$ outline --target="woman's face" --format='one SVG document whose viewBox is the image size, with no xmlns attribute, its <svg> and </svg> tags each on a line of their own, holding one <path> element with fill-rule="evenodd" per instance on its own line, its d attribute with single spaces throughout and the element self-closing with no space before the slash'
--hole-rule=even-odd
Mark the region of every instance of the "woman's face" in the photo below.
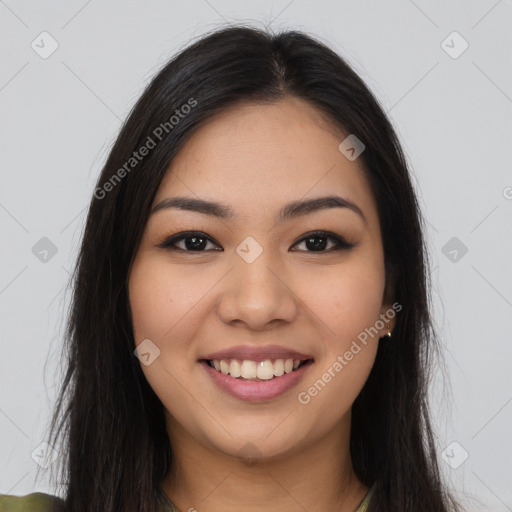
<svg viewBox="0 0 512 512">
<path fill-rule="evenodd" d="M 337 132 L 310 104 L 290 97 L 273 105 L 241 105 L 204 124 L 191 138 L 175 158 L 158 191 L 128 281 L 135 339 L 143 373 L 166 409 L 171 444 L 185 435 L 205 448 L 240 457 L 277 457 L 298 452 L 333 432 L 341 432 L 350 425 L 350 409 L 372 369 L 379 340 L 394 323 L 389 312 L 392 305 L 383 303 L 385 280 L 383 250 L 376 205 L 358 158 L 350 160 L 337 148 L 348 135 Z M 300 207 L 300 203 L 328 196 L 340 196 L 349 206 L 333 206 L 335 202 Z M 172 206 L 171 200 L 178 197 L 220 205 L 193 209 L 194 203 Z M 311 233 L 318 230 L 329 231 L 329 235 Z M 294 371 L 291 367 L 298 359 L 301 365 Z"/>
</svg>

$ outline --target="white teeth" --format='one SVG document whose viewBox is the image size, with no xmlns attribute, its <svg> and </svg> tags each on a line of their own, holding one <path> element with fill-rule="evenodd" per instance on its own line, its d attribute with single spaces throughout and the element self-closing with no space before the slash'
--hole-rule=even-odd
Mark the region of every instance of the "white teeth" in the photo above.
<svg viewBox="0 0 512 512">
<path fill-rule="evenodd" d="M 283 359 L 279 359 L 275 361 L 273 365 L 274 370 L 273 371 L 274 376 L 282 376 L 284 373 L 284 363 Z"/>
<path fill-rule="evenodd" d="M 257 377 L 257 367 L 256 362 L 248 360 L 244 360 L 242 363 L 241 368 L 241 376 L 246 379 L 255 378 Z"/>
<path fill-rule="evenodd" d="M 266 360 L 259 363 L 257 367 L 257 377 L 262 380 L 268 380 L 273 378 L 273 365 L 271 361 L 270 360 Z"/>
<path fill-rule="evenodd" d="M 236 360 L 232 360 L 229 366 L 229 374 L 233 377 L 240 377 L 241 375 L 241 364 Z"/>
<path fill-rule="evenodd" d="M 229 372 L 230 367 L 228 365 L 225 360 L 221 360 L 220 363 L 220 370 L 222 373 L 227 375 Z"/>
<path fill-rule="evenodd" d="M 269 380 L 275 377 L 279 377 L 286 373 L 290 373 L 298 368 L 301 362 L 301 359 L 277 359 L 273 361 L 269 359 L 263 361 L 241 360 L 231 359 L 233 360 L 215 360 L 211 361 L 215 369 L 225 375 L 230 375 L 235 378 L 253 379 L 257 378 L 261 380 Z"/>
</svg>

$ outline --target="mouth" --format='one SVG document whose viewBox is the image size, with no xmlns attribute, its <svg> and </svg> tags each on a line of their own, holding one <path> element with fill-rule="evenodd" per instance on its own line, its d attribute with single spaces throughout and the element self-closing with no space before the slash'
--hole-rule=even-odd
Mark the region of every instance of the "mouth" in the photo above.
<svg viewBox="0 0 512 512">
<path fill-rule="evenodd" d="M 274 345 L 241 345 L 210 353 L 201 355 L 198 361 L 215 388 L 239 400 L 250 402 L 266 403 L 286 394 L 299 384 L 314 363 L 312 355 L 298 352 L 284 346 Z"/>
<path fill-rule="evenodd" d="M 312 358 L 271 358 L 255 360 L 249 359 L 227 359 L 201 359 L 200 362 L 208 366 L 219 373 L 241 381 L 251 381 L 258 382 L 275 380 L 285 375 L 293 373 L 299 370 L 306 365 L 314 363 Z"/>
<path fill-rule="evenodd" d="M 198 361 L 216 388 L 239 400 L 247 402 L 264 403 L 277 399 L 297 386 L 314 363 L 313 358 L 297 359 L 286 358 L 246 359 L 226 359 L 202 359 Z"/>
</svg>

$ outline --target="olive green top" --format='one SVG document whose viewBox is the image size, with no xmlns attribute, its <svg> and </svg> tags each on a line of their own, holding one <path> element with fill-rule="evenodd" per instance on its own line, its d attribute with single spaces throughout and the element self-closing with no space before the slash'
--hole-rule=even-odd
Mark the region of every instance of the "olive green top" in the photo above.
<svg viewBox="0 0 512 512">
<path fill-rule="evenodd" d="M 0 512 L 61 512 L 63 509 L 63 500 L 55 496 L 39 492 L 35 492 L 24 496 L 4 495 L 0 493 Z"/>
<path fill-rule="evenodd" d="M 62 512 L 63 508 L 64 502 L 61 498 L 44 493 L 36 492 L 23 496 L 6 495 L 0 494 L 0 512 Z M 158 497 L 162 507 L 159 512 L 180 512 L 163 491 L 159 489 Z M 366 512 L 372 493 L 373 495 L 374 487 L 372 487 L 367 494 L 364 499 L 355 512 Z"/>
</svg>

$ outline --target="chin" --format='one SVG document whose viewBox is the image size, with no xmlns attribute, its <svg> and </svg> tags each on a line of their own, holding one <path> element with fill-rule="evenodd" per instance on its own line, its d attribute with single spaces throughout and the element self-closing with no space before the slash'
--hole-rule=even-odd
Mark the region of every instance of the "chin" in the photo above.
<svg viewBox="0 0 512 512">
<path fill-rule="evenodd" d="M 304 438 L 297 433 L 292 432 L 289 427 L 279 432 L 276 428 L 277 422 L 273 426 L 264 431 L 260 431 L 254 432 L 247 428 L 241 431 L 235 430 L 228 431 L 234 436 L 232 438 L 227 434 L 221 438 L 209 439 L 209 444 L 223 453 L 243 462 L 248 466 L 252 466 L 259 461 L 275 461 L 291 455 L 295 452 L 299 453 L 304 447 Z"/>
</svg>

